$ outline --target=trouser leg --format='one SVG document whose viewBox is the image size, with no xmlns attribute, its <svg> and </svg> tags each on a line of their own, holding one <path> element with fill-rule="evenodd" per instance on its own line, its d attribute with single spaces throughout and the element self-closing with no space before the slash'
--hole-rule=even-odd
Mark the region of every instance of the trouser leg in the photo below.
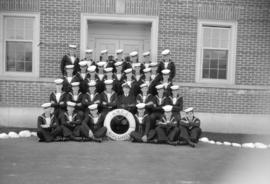
<svg viewBox="0 0 270 184">
<path fill-rule="evenodd" d="M 101 128 L 93 132 L 95 138 L 102 138 L 106 136 L 107 128 L 105 127 L 101 127 Z"/>
<path fill-rule="evenodd" d="M 190 131 L 190 137 L 191 141 L 197 143 L 201 135 L 202 131 L 200 127 L 193 127 Z"/>
<path fill-rule="evenodd" d="M 168 140 L 171 141 L 176 141 L 178 136 L 179 136 L 179 133 L 180 131 L 178 127 L 175 127 L 171 128 L 169 133 L 168 136 Z"/>
<path fill-rule="evenodd" d="M 142 137 L 143 135 L 141 133 L 134 131 L 130 133 L 130 137 L 134 139 L 134 142 L 142 142 Z"/>
<path fill-rule="evenodd" d="M 166 127 L 162 126 L 158 126 L 155 130 L 156 130 L 157 138 L 159 143 L 163 143 L 167 142 L 168 139 L 166 133 Z"/>
</svg>

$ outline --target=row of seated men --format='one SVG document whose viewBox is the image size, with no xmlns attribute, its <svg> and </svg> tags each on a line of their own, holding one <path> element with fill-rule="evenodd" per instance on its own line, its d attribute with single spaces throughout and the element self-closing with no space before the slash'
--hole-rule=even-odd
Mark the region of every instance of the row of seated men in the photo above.
<svg viewBox="0 0 270 184">
<path fill-rule="evenodd" d="M 107 113 L 114 109 L 118 108 L 125 109 L 136 115 L 134 116 L 137 121 L 136 131 L 131 133 L 132 141 L 141 142 L 167 143 L 175 145 L 179 143 L 188 144 L 194 147 L 201 135 L 200 122 L 198 118 L 188 116 L 181 118 L 180 112 L 183 108 L 183 99 L 179 94 L 179 86 L 174 85 L 170 86 L 170 92 L 167 91 L 162 83 L 155 86 L 157 95 L 149 94 L 149 85 L 143 82 L 140 86 L 140 92 L 136 97 L 130 85 L 127 81 L 121 85 L 123 93 L 117 94 L 113 89 L 113 80 L 108 79 L 104 81 L 105 85 L 104 91 L 100 93 L 96 93 L 97 85 L 96 81 L 89 81 L 88 86 L 88 92 L 83 94 L 79 92 L 80 88 L 80 82 L 71 82 L 71 92 L 63 92 L 63 79 L 55 79 L 56 91 L 50 95 L 50 102 L 43 105 L 46 112 L 38 118 L 38 135 L 42 141 L 52 141 L 61 137 L 65 139 L 77 140 L 83 138 L 83 140 L 101 141 L 106 134 L 106 129 L 103 125 Z M 128 126 L 126 118 L 113 118 L 115 127 Z M 188 109 L 186 113 L 193 114 L 193 110 Z M 51 106 L 54 112 L 51 114 Z"/>
</svg>

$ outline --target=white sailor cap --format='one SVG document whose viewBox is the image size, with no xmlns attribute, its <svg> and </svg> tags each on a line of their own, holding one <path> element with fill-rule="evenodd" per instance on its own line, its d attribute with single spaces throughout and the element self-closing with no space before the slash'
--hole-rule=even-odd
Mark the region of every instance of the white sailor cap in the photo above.
<svg viewBox="0 0 270 184">
<path fill-rule="evenodd" d="M 123 71 L 126 73 L 126 74 L 132 72 L 132 68 L 129 68 Z"/>
<path fill-rule="evenodd" d="M 69 101 L 67 102 L 67 106 L 74 107 L 75 107 L 76 103 Z"/>
<path fill-rule="evenodd" d="M 81 83 L 78 82 L 73 82 L 71 83 L 72 87 L 80 86 L 78 85 Z"/>
<path fill-rule="evenodd" d="M 87 49 L 86 48 L 85 53 L 92 53 L 94 51 L 91 49 Z"/>
<path fill-rule="evenodd" d="M 162 74 L 166 75 L 170 73 L 170 70 L 168 69 L 164 69 L 163 71 L 162 69 Z"/>
<path fill-rule="evenodd" d="M 140 85 L 140 88 L 148 87 L 149 86 L 145 83 L 144 83 Z"/>
<path fill-rule="evenodd" d="M 170 54 L 170 50 L 168 49 L 166 49 L 161 52 L 162 55 L 166 55 Z"/>
<path fill-rule="evenodd" d="M 122 49 L 118 49 L 117 51 L 116 49 L 116 54 L 120 54 L 123 53 L 124 50 Z"/>
<path fill-rule="evenodd" d="M 108 50 L 106 49 L 104 50 L 102 50 L 101 53 L 102 54 L 108 53 Z"/>
<path fill-rule="evenodd" d="M 109 68 L 105 68 L 104 71 L 107 72 L 112 72 L 113 70 L 113 68 L 111 67 L 107 67 Z"/>
<path fill-rule="evenodd" d="M 151 62 L 150 65 L 150 67 L 154 67 L 158 66 L 158 63 L 156 62 Z"/>
<path fill-rule="evenodd" d="M 172 111 L 172 107 L 174 107 L 170 105 L 166 105 L 162 107 L 165 112 L 171 112 Z"/>
<path fill-rule="evenodd" d="M 140 67 L 141 65 L 141 63 L 134 63 L 133 65 L 134 69 L 136 67 Z"/>
<path fill-rule="evenodd" d="M 130 88 L 130 87 L 128 83 L 123 83 L 122 86 L 124 88 Z"/>
<path fill-rule="evenodd" d="M 113 80 L 107 79 L 109 80 L 105 80 L 104 83 L 107 85 L 109 85 L 113 83 Z"/>
<path fill-rule="evenodd" d="M 93 105 L 89 105 L 88 108 L 91 110 L 96 110 L 98 108 L 98 104 L 91 104 Z"/>
<path fill-rule="evenodd" d="M 96 82 L 94 81 L 90 81 L 88 84 L 88 86 L 95 86 L 96 84 Z"/>
<path fill-rule="evenodd" d="M 142 71 L 145 73 L 152 71 L 151 70 L 151 68 L 146 68 Z"/>
<path fill-rule="evenodd" d="M 73 69 L 74 67 L 74 65 L 66 65 L 65 68 L 68 69 Z"/>
<path fill-rule="evenodd" d="M 145 108 L 145 103 L 139 103 L 136 105 L 137 109 L 141 109 Z"/>
<path fill-rule="evenodd" d="M 150 51 L 146 51 L 148 52 L 145 52 L 141 55 L 145 56 L 149 56 L 150 55 Z"/>
<path fill-rule="evenodd" d="M 162 84 L 160 84 L 155 87 L 157 90 L 165 88 L 164 87 L 164 85 Z"/>
<path fill-rule="evenodd" d="M 73 44 L 69 44 L 69 48 L 77 48 L 77 45 Z"/>
<path fill-rule="evenodd" d="M 40 106 L 45 109 L 46 108 L 47 108 L 51 107 L 51 103 L 45 103 Z"/>
<path fill-rule="evenodd" d="M 103 61 L 101 61 L 97 63 L 97 66 L 102 67 L 107 63 Z"/>
<path fill-rule="evenodd" d="M 132 58 L 133 57 L 138 55 L 138 52 L 136 51 L 134 51 L 129 54 Z"/>
<path fill-rule="evenodd" d="M 183 111 L 187 113 L 188 112 L 194 111 L 194 108 L 192 107 L 190 107 L 186 109 Z"/>
<path fill-rule="evenodd" d="M 96 66 L 92 65 L 93 66 L 89 66 L 87 69 L 88 72 L 95 72 L 96 68 Z"/>
<path fill-rule="evenodd" d="M 63 83 L 63 79 L 60 79 L 60 78 L 53 81 L 57 84 L 62 84 Z"/>
<path fill-rule="evenodd" d="M 114 64 L 116 68 L 117 67 L 120 66 L 124 63 L 121 61 L 119 61 Z"/>
<path fill-rule="evenodd" d="M 170 87 L 172 90 L 178 90 L 179 88 L 179 86 L 178 85 L 174 85 Z"/>
<path fill-rule="evenodd" d="M 81 67 L 87 66 L 88 62 L 86 61 L 80 61 L 79 64 Z"/>
</svg>

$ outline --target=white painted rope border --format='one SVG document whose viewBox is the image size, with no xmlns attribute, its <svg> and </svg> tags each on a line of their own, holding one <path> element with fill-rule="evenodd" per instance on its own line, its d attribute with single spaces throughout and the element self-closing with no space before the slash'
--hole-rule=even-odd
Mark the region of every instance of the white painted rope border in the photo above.
<svg viewBox="0 0 270 184">
<path fill-rule="evenodd" d="M 252 143 L 253 142 L 240 144 L 238 143 L 234 143 L 236 142 L 232 143 L 227 141 L 222 142 L 220 141 L 209 140 L 207 137 L 203 137 L 198 140 L 201 142 L 202 142 L 211 144 L 220 145 L 236 147 L 241 148 L 251 148 L 264 149 L 268 149 L 266 148 L 270 149 L 270 144 L 268 145 L 267 145 L 263 143 L 258 142 Z"/>
<path fill-rule="evenodd" d="M 35 132 L 31 132 L 28 130 L 24 130 L 20 131 L 19 133 L 17 133 L 13 131 L 9 132 L 8 134 L 6 133 L 0 133 L 0 139 L 16 138 L 24 138 L 33 136 L 37 136 L 37 133 Z"/>
</svg>

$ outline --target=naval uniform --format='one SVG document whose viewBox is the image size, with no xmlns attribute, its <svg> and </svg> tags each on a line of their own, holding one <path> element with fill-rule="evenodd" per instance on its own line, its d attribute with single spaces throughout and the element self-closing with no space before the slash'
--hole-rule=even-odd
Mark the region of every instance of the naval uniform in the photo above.
<svg viewBox="0 0 270 184">
<path fill-rule="evenodd" d="M 74 65 L 73 71 L 73 75 L 74 75 L 80 70 L 79 63 L 79 58 L 78 58 L 75 56 L 71 56 L 68 54 L 66 55 L 62 58 L 60 68 L 63 76 L 64 75 L 66 74 L 65 70 L 65 66 L 68 65 Z"/>
<path fill-rule="evenodd" d="M 130 133 L 130 137 L 134 139 L 132 140 L 135 142 L 143 142 L 142 139 L 142 137 L 146 135 L 148 139 L 148 135 L 150 128 L 150 116 L 149 118 L 148 114 L 144 114 L 144 115 L 140 117 L 140 116 L 137 115 L 139 114 L 135 114 L 134 119 L 135 117 L 136 125 L 136 129 Z"/>
<path fill-rule="evenodd" d="M 172 111 L 172 112 L 174 116 L 175 117 L 180 120 L 181 118 L 180 111 L 184 110 L 183 109 L 183 97 L 179 96 L 178 96 L 174 98 L 172 96 L 168 96 L 167 98 L 166 96 L 165 102 L 166 100 L 166 104 L 171 105 L 173 106 Z"/>
<path fill-rule="evenodd" d="M 190 120 L 186 117 L 183 117 L 180 122 L 179 126 L 180 132 L 179 136 L 179 140 L 190 141 L 190 140 L 195 143 L 197 143 L 201 135 L 202 131 L 200 127 L 200 120 L 194 116 L 192 120 Z M 188 121 L 188 123 L 184 123 L 184 121 Z"/>
<path fill-rule="evenodd" d="M 62 92 L 60 93 L 52 92 L 50 95 L 49 99 L 51 103 L 51 107 L 55 108 L 54 109 L 54 114 L 56 118 L 59 118 L 60 114 L 66 111 L 66 93 Z"/>
<path fill-rule="evenodd" d="M 90 77 L 88 73 L 84 73 L 78 72 L 75 76 L 74 80 L 75 82 L 79 82 L 80 83 L 79 86 L 79 91 L 83 93 L 86 93 L 88 90 L 88 85 L 89 79 Z"/>
<path fill-rule="evenodd" d="M 75 76 L 70 77 L 64 76 L 63 79 L 63 89 L 62 90 L 67 93 L 71 92 L 72 91 L 72 87 L 71 83 L 73 82 L 77 82 L 77 80 Z"/>
<path fill-rule="evenodd" d="M 160 62 L 158 66 L 157 73 L 158 73 L 162 74 L 162 70 L 167 69 L 171 70 L 170 71 L 170 73 L 169 76 L 170 74 L 169 80 L 172 80 L 175 76 L 175 72 L 176 70 L 174 62 L 171 60 L 168 61 L 170 62 L 163 62 L 165 61 Z"/>
<path fill-rule="evenodd" d="M 83 119 L 83 124 L 86 124 L 90 129 L 92 131 L 95 138 L 104 138 L 106 136 L 107 128 L 103 126 L 103 121 L 104 123 L 105 116 L 104 116 L 100 114 L 96 117 L 94 117 L 89 113 L 88 112 L 85 116 L 84 121 Z"/>
<path fill-rule="evenodd" d="M 86 125 L 82 124 L 82 116 L 78 113 L 74 111 L 70 116 L 67 112 L 61 114 L 61 123 L 63 130 L 63 136 L 68 138 L 79 137 L 83 137 L 88 138 L 89 136 L 89 132 L 85 126 Z"/>
<path fill-rule="evenodd" d="M 38 116 L 37 125 L 37 136 L 39 137 L 40 141 L 48 142 L 52 142 L 57 136 L 61 136 L 62 134 L 62 130 L 58 120 L 58 118 L 57 118 L 52 114 L 47 118 L 46 119 L 44 112 L 42 115 Z M 42 127 L 42 125 L 48 125 L 48 127 Z"/>
<path fill-rule="evenodd" d="M 164 115 L 158 120 L 157 121 L 157 126 L 155 129 L 157 137 L 158 142 L 161 143 L 165 143 L 168 141 L 176 141 L 178 137 L 179 133 L 178 125 L 178 121 L 172 114 L 170 118 L 171 119 L 166 119 L 166 116 Z"/>
</svg>

